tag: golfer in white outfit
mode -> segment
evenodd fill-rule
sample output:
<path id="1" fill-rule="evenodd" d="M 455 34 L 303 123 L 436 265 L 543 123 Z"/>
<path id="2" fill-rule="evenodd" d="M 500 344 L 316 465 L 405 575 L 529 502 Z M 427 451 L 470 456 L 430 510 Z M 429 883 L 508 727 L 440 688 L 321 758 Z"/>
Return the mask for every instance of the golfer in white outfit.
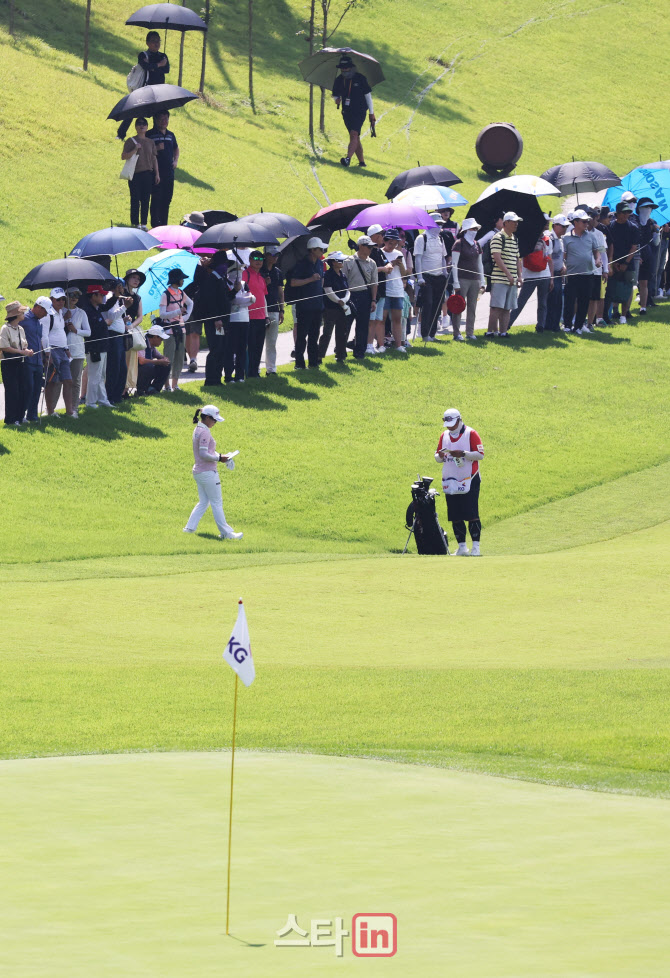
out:
<path id="1" fill-rule="evenodd" d="M 216 423 L 224 421 L 215 405 L 207 405 L 201 409 L 196 411 L 193 420 L 196 425 L 193 435 L 193 450 L 194 456 L 193 475 L 198 487 L 199 501 L 193 510 L 184 529 L 185 533 L 194 533 L 207 509 L 210 505 L 221 539 L 239 539 L 243 536 L 242 532 L 235 532 L 226 520 L 223 509 L 220 479 L 217 468 L 218 462 L 224 462 L 228 469 L 235 469 L 235 464 L 230 455 L 216 453 L 216 443 L 210 431 Z"/>

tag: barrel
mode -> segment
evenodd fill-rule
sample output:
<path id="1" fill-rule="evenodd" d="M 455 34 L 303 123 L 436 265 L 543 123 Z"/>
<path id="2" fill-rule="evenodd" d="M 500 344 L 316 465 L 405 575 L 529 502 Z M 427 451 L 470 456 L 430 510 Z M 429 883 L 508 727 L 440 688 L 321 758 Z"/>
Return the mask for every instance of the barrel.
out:
<path id="1" fill-rule="evenodd" d="M 485 171 L 492 174 L 509 173 L 515 167 L 523 152 L 523 140 L 518 130 L 511 123 L 496 123 L 488 125 L 481 130 L 476 139 L 476 153 Z"/>

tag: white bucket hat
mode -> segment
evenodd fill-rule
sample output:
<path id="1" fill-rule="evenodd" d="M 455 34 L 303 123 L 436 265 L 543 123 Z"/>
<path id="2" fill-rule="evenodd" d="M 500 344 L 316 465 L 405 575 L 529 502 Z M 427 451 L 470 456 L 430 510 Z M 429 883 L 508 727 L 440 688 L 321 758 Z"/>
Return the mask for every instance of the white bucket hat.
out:
<path id="1" fill-rule="evenodd" d="M 474 229 L 480 229 L 481 225 L 473 218 L 465 218 L 462 223 L 461 228 L 462 231 L 466 231 Z"/>

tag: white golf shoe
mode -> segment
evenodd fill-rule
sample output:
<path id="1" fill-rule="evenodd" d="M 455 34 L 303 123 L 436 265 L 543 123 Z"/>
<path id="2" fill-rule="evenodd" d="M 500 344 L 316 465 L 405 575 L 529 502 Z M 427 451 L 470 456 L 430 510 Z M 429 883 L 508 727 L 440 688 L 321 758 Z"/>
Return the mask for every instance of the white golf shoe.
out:
<path id="1" fill-rule="evenodd" d="M 481 556 L 480 545 L 480 541 L 473 541 L 472 543 L 471 556 Z"/>
<path id="2" fill-rule="evenodd" d="M 466 543 L 460 543 L 457 550 L 454 555 L 457 556 L 468 556 L 469 552 Z"/>
<path id="3" fill-rule="evenodd" d="M 221 534 L 219 539 L 227 539 L 238 540 L 243 537 L 243 532 L 234 532 L 234 531 L 228 534 Z"/>

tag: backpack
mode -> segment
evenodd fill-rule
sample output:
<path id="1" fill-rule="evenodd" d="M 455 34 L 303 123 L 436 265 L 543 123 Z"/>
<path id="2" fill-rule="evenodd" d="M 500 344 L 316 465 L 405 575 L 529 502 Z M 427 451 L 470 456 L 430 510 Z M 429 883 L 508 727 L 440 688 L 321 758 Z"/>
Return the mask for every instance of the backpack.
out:
<path id="1" fill-rule="evenodd" d="M 138 63 L 136 63 L 126 77 L 128 92 L 132 92 L 146 85 L 146 70 Z"/>
<path id="2" fill-rule="evenodd" d="M 544 249 L 539 249 L 531 252 L 523 258 L 523 267 L 534 272 L 543 272 L 547 267 L 549 260 L 544 251 Z"/>

